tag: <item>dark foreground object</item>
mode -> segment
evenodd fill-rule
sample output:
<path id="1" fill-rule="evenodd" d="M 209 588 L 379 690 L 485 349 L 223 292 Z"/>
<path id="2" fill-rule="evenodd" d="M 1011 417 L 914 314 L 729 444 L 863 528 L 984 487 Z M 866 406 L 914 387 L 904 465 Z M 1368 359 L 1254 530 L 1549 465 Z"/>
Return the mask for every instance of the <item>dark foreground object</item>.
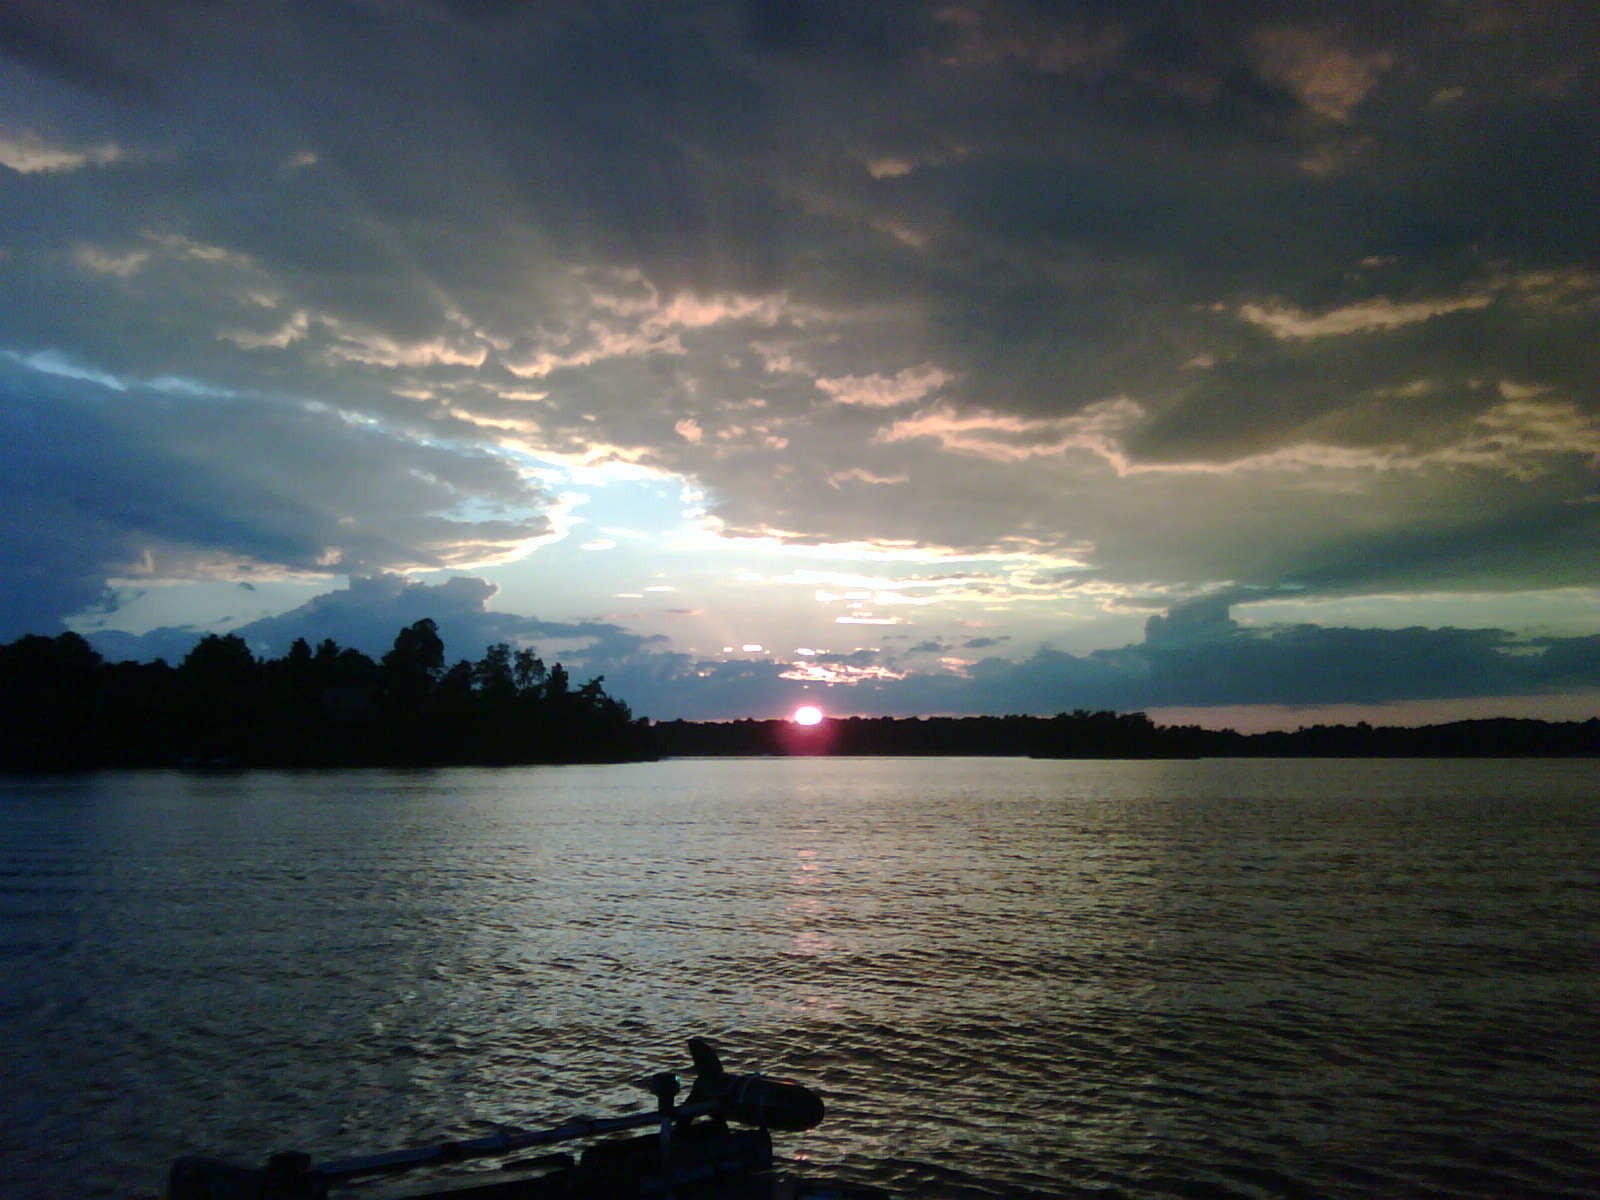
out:
<path id="1" fill-rule="evenodd" d="M 544 1130 L 508 1130 L 482 1138 L 316 1164 L 295 1151 L 273 1155 L 261 1168 L 251 1168 L 191 1155 L 175 1160 L 169 1174 L 167 1200 L 321 1200 L 341 1188 L 376 1176 L 444 1165 L 478 1157 L 499 1157 L 556 1143 L 653 1125 L 657 1130 L 649 1135 L 598 1141 L 577 1158 L 567 1153 L 547 1153 L 505 1162 L 498 1169 L 447 1182 L 434 1181 L 417 1189 L 382 1190 L 388 1199 L 543 1200 L 641 1196 L 717 1200 L 888 1200 L 888 1194 L 874 1188 L 795 1179 L 774 1170 L 771 1131 L 802 1131 L 818 1125 L 825 1114 L 822 1099 L 802 1085 L 755 1074 L 729 1075 L 708 1043 L 696 1037 L 689 1042 L 697 1081 L 681 1105 L 674 1103 L 679 1090 L 678 1075 L 666 1071 L 639 1082 L 658 1099 L 657 1113 L 577 1120 Z M 756 1128 L 730 1130 L 729 1120 Z"/>

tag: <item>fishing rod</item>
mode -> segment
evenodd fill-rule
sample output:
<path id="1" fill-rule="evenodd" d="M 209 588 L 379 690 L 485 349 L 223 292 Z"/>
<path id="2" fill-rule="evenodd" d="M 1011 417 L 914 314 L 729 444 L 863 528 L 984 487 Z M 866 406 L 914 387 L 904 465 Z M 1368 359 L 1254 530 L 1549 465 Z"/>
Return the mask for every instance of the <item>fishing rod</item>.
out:
<path id="1" fill-rule="evenodd" d="M 658 1113 L 647 1112 L 603 1118 L 577 1118 L 547 1129 L 527 1130 L 509 1127 L 480 1138 L 442 1142 L 426 1147 L 395 1150 L 322 1163 L 309 1167 L 310 1172 L 332 1183 L 362 1176 L 458 1162 L 471 1158 L 496 1156 L 534 1147 L 653 1125 L 660 1120 Z M 718 1105 L 714 1103 L 681 1106 L 673 1110 L 674 1119 L 687 1119 L 716 1112 Z"/>
<path id="2" fill-rule="evenodd" d="M 735 1076 L 726 1073 L 714 1049 L 702 1038 L 691 1038 L 688 1043 L 697 1078 L 684 1104 L 672 1107 L 671 1100 L 678 1090 L 678 1075 L 666 1071 L 637 1082 L 658 1098 L 658 1111 L 603 1118 L 577 1118 L 548 1129 L 526 1130 L 509 1127 L 477 1139 L 449 1141 L 426 1147 L 390 1151 L 315 1165 L 311 1170 L 331 1182 L 364 1175 L 460 1161 L 468 1158 L 498 1155 L 532 1147 L 652 1125 L 669 1116 L 674 1124 L 709 1115 L 767 1129 L 802 1131 L 816 1127 L 826 1114 L 823 1102 L 813 1091 L 796 1082 L 768 1077 L 758 1072 Z"/>

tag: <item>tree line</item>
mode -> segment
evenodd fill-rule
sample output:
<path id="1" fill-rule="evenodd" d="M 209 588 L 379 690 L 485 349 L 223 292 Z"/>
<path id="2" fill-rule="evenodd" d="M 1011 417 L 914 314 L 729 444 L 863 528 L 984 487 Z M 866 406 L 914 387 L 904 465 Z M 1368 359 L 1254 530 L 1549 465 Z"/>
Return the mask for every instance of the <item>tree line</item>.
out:
<path id="1" fill-rule="evenodd" d="M 1251 734 L 1189 726 L 1160 726 L 1144 713 L 1078 710 L 1046 717 L 1024 715 L 911 718 L 833 718 L 806 729 L 786 720 L 658 723 L 653 729 L 662 754 L 686 756 L 753 755 L 978 755 L 1059 758 L 1338 757 L 1600 757 L 1600 720 L 1553 722 L 1516 718 L 1475 719 L 1421 727 L 1376 727 L 1364 722 L 1353 725 L 1317 725 L 1296 730 Z"/>
<path id="2" fill-rule="evenodd" d="M 548 668 L 532 650 L 493 644 L 478 661 L 447 664 L 435 621 L 427 618 L 401 630 L 379 660 L 327 638 L 315 647 L 298 638 L 282 658 L 258 658 L 239 635 L 207 635 L 178 664 L 105 661 L 80 634 L 27 635 L 0 648 L 0 770 L 46 770 L 203 765 L 309 767 L 641 761 L 660 757 L 775 754 L 1027 756 L 1051 758 L 1600 756 L 1600 718 L 1570 723 L 1507 718 L 1462 721 L 1415 728 L 1336 724 L 1257 734 L 1156 724 L 1144 713 L 1076 710 L 1047 717 L 1022 715 L 912 718 L 832 718 L 807 729 L 787 720 L 648 722 L 603 690 L 601 677 L 575 688 L 560 662 Z"/>
<path id="3" fill-rule="evenodd" d="M 399 631 L 390 650 L 377 660 L 327 638 L 315 647 L 298 638 L 281 658 L 257 658 L 243 638 L 233 634 L 204 636 L 179 664 L 107 662 L 76 633 L 25 636 L 0 648 L 0 768 L 31 770 L 190 765 L 306 767 L 631 761 L 656 757 L 647 721 L 634 719 L 627 705 L 604 692 L 601 677 L 575 687 L 560 662 L 548 668 L 532 651 L 495 643 L 478 661 L 447 664 L 435 621 L 424 619 Z"/>

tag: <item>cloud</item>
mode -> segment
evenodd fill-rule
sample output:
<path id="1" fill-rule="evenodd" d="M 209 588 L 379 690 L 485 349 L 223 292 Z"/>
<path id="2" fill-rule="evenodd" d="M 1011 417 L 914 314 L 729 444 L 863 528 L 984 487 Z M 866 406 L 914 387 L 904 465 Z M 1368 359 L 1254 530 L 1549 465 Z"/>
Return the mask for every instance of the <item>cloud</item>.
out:
<path id="1" fill-rule="evenodd" d="M 1333 121 L 1348 122 L 1361 101 L 1376 87 L 1382 74 L 1395 66 L 1395 57 L 1389 52 L 1351 50 L 1321 31 L 1289 26 L 1262 29 L 1251 39 L 1259 54 L 1262 75 L 1287 87 L 1306 110 Z"/>
<path id="2" fill-rule="evenodd" d="M 1267 328 L 1276 338 L 1287 339 L 1325 337 L 1388 329 L 1445 314 L 1486 307 L 1492 300 L 1487 296 L 1472 296 L 1458 299 L 1425 301 L 1398 304 L 1385 297 L 1379 297 L 1318 315 L 1307 314 L 1291 307 L 1273 308 L 1257 304 L 1246 304 L 1241 307 L 1240 316 L 1247 321 Z"/>
<path id="3" fill-rule="evenodd" d="M 1174 610 L 1163 618 L 1152 618 L 1141 654 L 1151 666 L 1151 688 L 1183 705 L 1365 703 L 1480 695 L 1517 695 L 1565 689 L 1593 689 L 1600 684 L 1600 637 L 1526 639 L 1498 629 L 1414 628 L 1391 630 L 1329 628 L 1307 624 L 1248 631 L 1237 626 L 1220 603 L 1206 599 Z"/>
<path id="4" fill-rule="evenodd" d="M 1525 638 L 1500 629 L 1371 629 L 1292 625 L 1252 629 L 1233 621 L 1226 600 L 1207 597 L 1150 619 L 1144 642 L 1079 656 L 1043 647 L 1023 659 L 985 658 L 963 673 L 909 673 L 896 680 L 852 689 L 851 706 L 867 712 L 907 715 L 932 712 L 1050 713 L 1078 708 L 1132 710 L 1175 707 L 1364 705 L 1483 696 L 1521 696 L 1567 692 L 1600 692 L 1600 637 Z"/>
<path id="5" fill-rule="evenodd" d="M 608 692 L 654 719 L 724 719 L 785 714 L 804 698 L 821 702 L 828 711 L 869 715 L 1052 713 L 1080 708 L 1128 710 L 1181 707 L 1366 705 L 1479 696 L 1523 696 L 1600 691 L 1600 637 L 1523 637 L 1495 628 L 1391 629 L 1342 628 L 1300 624 L 1250 628 L 1233 619 L 1232 606 L 1264 595 L 1220 594 L 1181 603 L 1148 620 L 1142 642 L 1076 655 L 1042 645 L 1023 657 L 943 661 L 934 669 L 897 664 L 879 650 L 806 655 L 790 663 L 764 654 L 731 660 L 699 660 L 610 623 L 549 621 L 493 610 L 496 587 L 481 579 L 459 576 L 434 585 L 383 575 L 359 578 L 290 612 L 235 629 L 260 655 L 281 656 L 296 636 L 315 644 L 325 637 L 380 657 L 399 629 L 425 617 L 436 620 L 450 657 L 476 659 L 495 641 L 533 648 L 549 662 L 561 660 L 579 680 L 603 675 Z M 109 657 L 180 659 L 199 637 L 198 631 L 162 629 L 140 636 L 101 632 L 90 638 Z M 948 648 L 930 641 L 903 651 L 904 657 L 942 653 Z M 991 649 L 999 639 L 969 639 L 966 650 Z"/>
<path id="6" fill-rule="evenodd" d="M 81 148 L 52 144 L 30 132 L 8 134 L 0 133 L 0 164 L 20 173 L 70 171 L 89 166 L 102 166 L 116 161 L 122 157 L 122 149 L 111 143 Z"/>
<path id="7" fill-rule="evenodd" d="M 907 367 L 891 378 L 876 374 L 867 376 L 846 376 L 839 378 L 818 378 L 816 386 L 839 403 L 860 405 L 877 408 L 891 408 L 921 400 L 944 384 L 951 382 L 953 377 L 937 368 L 925 365 L 921 367 Z"/>
<path id="8" fill-rule="evenodd" d="M 346 587 L 319 595 L 291 611 L 244 624 L 231 631 L 245 639 L 260 657 L 281 657 L 297 637 L 315 645 L 328 638 L 376 658 L 388 650 L 399 630 L 425 618 L 435 620 L 450 657 L 476 659 L 493 643 L 555 648 L 550 661 L 560 658 L 580 670 L 590 663 L 606 664 L 648 652 L 660 639 L 641 637 L 611 623 L 549 621 L 490 609 L 498 587 L 478 577 L 456 576 L 437 583 L 420 582 L 389 573 L 351 577 Z M 201 635 L 200 630 L 163 628 L 141 635 L 102 630 L 89 636 L 106 655 L 149 660 L 154 657 L 181 658 Z"/>
<path id="9" fill-rule="evenodd" d="M 132 381 L 100 381 L 94 371 L 39 371 L 0 361 L 0 430 L 10 466 L 0 477 L 0 527 L 8 587 L 5 634 L 50 630 L 76 611 L 104 601 L 109 583 L 217 578 L 315 577 L 333 572 L 481 564 L 516 556 L 551 530 L 543 511 L 552 502 L 507 461 L 477 448 L 458 449 L 372 422 L 352 421 L 322 405 L 268 397 L 218 396 Z M 455 515 L 472 506 L 482 515 Z"/>
<path id="10" fill-rule="evenodd" d="M 526 463 L 621 463 L 694 481 L 716 530 L 803 546 L 854 543 L 926 554 L 1034 555 L 1126 598 L 1248 588 L 1334 595 L 1412 588 L 1469 591 L 1552 587 L 1592 578 L 1600 295 L 1600 114 L 1591 102 L 1600 9 L 1484 2 L 1467 22 L 1455 6 L 1106 4 L 1004 2 L 499 5 L 495 3 L 111 5 L 64 1 L 6 7 L 0 77 L 21 100 L 0 138 L 0 277 L 19 302 L 0 309 L 11 479 L 0 485 L 12 620 L 51 624 L 100 601 L 111 580 L 475 568 L 521 554 L 554 530 Z M 1053 671 L 1103 689 L 1150 657 L 1064 663 L 1047 656 L 1009 680 L 1045 695 Z M 1005 669 L 923 683 L 931 699 L 1005 684 Z"/>

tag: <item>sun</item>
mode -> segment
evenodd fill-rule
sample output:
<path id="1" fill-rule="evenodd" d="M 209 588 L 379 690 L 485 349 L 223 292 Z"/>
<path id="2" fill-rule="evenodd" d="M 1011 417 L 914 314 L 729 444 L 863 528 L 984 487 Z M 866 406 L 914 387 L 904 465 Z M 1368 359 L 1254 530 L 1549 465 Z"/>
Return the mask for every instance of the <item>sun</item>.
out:
<path id="1" fill-rule="evenodd" d="M 804 726 L 813 726 L 819 723 L 825 718 L 821 709 L 812 705 L 806 705 L 798 708 L 793 712 L 792 719 L 798 724 Z"/>

